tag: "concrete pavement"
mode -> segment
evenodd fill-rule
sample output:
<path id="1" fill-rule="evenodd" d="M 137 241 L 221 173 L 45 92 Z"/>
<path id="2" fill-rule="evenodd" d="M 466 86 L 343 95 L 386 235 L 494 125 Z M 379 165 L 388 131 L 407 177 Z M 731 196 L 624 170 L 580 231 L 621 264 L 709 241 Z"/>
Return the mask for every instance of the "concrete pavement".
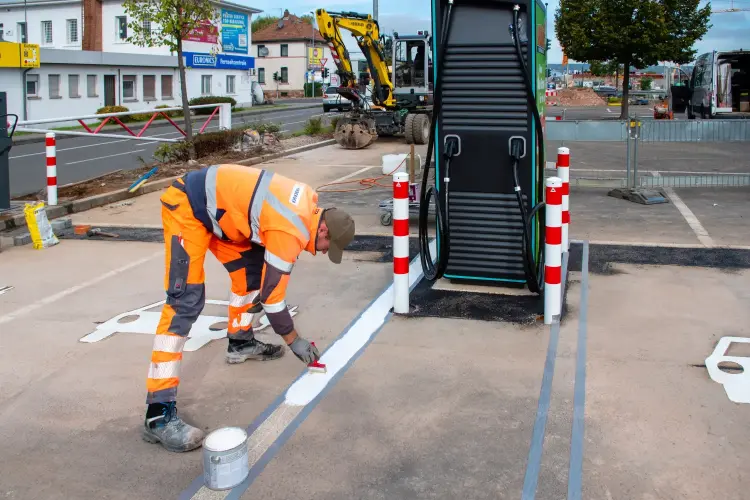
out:
<path id="1" fill-rule="evenodd" d="M 372 332 L 360 350 L 315 393 L 298 392 L 302 366 L 289 354 L 275 363 L 226 365 L 222 359 L 226 341 L 217 340 L 184 356 L 179 406 L 187 420 L 208 429 L 231 425 L 251 428 L 251 480 L 231 494 L 200 491 L 201 453 L 174 455 L 139 440 L 146 369 L 152 339 L 150 335 L 121 333 L 92 344 L 77 342 L 101 322 L 162 299 L 163 254 L 160 243 L 62 240 L 59 246 L 40 251 L 20 246 L 1 254 L 0 285 L 16 286 L 0 297 L 0 436 L 0 469 L 15 472 L 0 479 L 0 495 L 9 498 L 150 498 L 154 497 L 235 498 L 289 499 L 492 498 L 558 499 L 580 487 L 581 498 L 673 499 L 740 498 L 750 484 L 740 472 L 750 456 L 744 406 L 729 401 L 723 387 L 709 378 L 703 365 L 721 336 L 749 337 L 750 251 L 709 248 L 698 238 L 696 220 L 717 246 L 750 244 L 750 232 L 741 230 L 750 213 L 747 189 L 674 189 L 680 202 L 646 207 L 607 197 L 606 190 L 580 188 L 571 190 L 571 237 L 627 244 L 574 244 L 570 252 L 566 315 L 556 331 L 535 321 L 522 325 L 500 320 L 479 321 L 474 300 L 455 317 L 389 317 L 387 287 L 393 281 L 386 235 L 382 252 L 349 252 L 341 267 L 303 254 L 290 283 L 288 303 L 300 307 L 296 321 L 301 333 L 325 348 L 362 340 L 360 327 Z M 377 141 L 374 148 L 351 153 L 332 146 L 277 160 L 264 166 L 316 186 L 327 182 L 380 176 L 380 155 L 408 150 L 400 141 Z M 134 199 L 132 205 L 105 207 L 74 216 L 77 222 L 159 225 L 157 193 Z M 377 200 L 390 196 L 388 188 L 320 195 L 324 203 L 335 202 L 353 212 L 359 233 L 392 231 L 378 223 Z M 207 258 L 207 298 L 226 299 L 227 275 L 213 257 Z M 263 330 L 258 337 L 278 342 L 274 335 Z M 222 309 L 212 306 L 203 314 L 222 315 Z M 496 301 L 513 301 L 492 289 Z M 416 282 L 420 264 L 415 262 L 411 278 Z"/>

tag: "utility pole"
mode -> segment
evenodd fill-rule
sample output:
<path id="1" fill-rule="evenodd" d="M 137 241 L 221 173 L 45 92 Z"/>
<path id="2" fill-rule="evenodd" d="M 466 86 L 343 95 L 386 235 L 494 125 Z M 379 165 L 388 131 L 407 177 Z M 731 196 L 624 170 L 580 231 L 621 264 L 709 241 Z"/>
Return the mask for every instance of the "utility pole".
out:
<path id="1" fill-rule="evenodd" d="M 311 11 L 310 13 L 313 17 L 312 16 L 311 27 L 312 44 L 313 54 L 313 58 L 315 55 L 315 25 L 314 21 L 315 17 L 315 13 Z M 309 97 L 315 98 L 315 71 L 313 68 L 312 72 L 312 79 L 311 77 L 312 82 L 311 87 L 311 96 Z"/>
<path id="2" fill-rule="evenodd" d="M 378 0 L 373 0 L 373 19 L 377 21 L 378 19 Z"/>

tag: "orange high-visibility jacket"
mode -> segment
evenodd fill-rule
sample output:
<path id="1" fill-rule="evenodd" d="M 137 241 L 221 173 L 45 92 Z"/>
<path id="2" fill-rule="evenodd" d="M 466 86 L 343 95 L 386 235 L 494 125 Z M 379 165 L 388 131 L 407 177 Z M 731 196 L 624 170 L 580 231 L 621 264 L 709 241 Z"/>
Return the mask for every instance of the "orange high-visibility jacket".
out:
<path id="1" fill-rule="evenodd" d="M 265 248 L 265 260 L 262 272 L 260 300 L 271 325 L 276 333 L 283 335 L 291 332 L 294 326 L 285 301 L 285 296 L 290 274 L 299 255 L 304 249 L 315 255 L 316 237 L 322 211 L 317 205 L 319 195 L 309 186 L 270 171 L 236 165 L 215 165 L 187 173 L 185 177 L 185 188 L 194 215 L 216 237 L 231 242 L 258 244 Z"/>

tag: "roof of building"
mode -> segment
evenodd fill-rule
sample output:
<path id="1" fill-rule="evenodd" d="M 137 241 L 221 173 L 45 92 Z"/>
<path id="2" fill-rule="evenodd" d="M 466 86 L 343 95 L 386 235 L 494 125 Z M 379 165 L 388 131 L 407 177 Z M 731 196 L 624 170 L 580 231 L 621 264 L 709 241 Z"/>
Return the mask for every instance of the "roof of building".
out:
<path id="1" fill-rule="evenodd" d="M 82 0 L 4 0 L 0 0 L 0 5 L 25 6 L 23 5 L 32 6 L 50 3 L 80 3 Z M 242 0 L 237 0 L 236 2 L 232 2 L 224 0 L 212 0 L 216 5 L 234 9 L 251 14 L 258 14 L 264 11 L 245 5 L 243 5 Z"/>
<path id="2" fill-rule="evenodd" d="M 264 28 L 252 34 L 252 43 L 279 41 L 310 41 L 314 37 L 316 43 L 325 43 L 325 40 L 317 29 L 310 29 L 313 27 L 309 23 L 285 10 L 283 16 L 278 22 Z"/>

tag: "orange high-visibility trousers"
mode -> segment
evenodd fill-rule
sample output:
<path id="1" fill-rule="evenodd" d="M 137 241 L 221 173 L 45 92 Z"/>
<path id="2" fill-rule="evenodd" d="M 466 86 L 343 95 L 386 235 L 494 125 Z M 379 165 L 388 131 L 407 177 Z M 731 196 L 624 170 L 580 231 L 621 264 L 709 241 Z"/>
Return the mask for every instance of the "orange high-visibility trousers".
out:
<path id="1" fill-rule="evenodd" d="M 208 231 L 202 223 L 195 218 L 187 197 L 182 179 L 177 179 L 161 198 L 165 249 L 165 271 L 164 285 L 167 297 L 156 332 L 147 381 L 147 404 L 174 401 L 179 383 L 179 374 L 183 348 L 191 328 L 205 305 L 204 263 L 206 252 L 209 249 L 231 275 L 231 293 L 228 310 L 228 333 L 231 338 L 246 340 L 253 337 L 252 322 L 253 313 L 262 310 L 259 298 L 265 250 L 261 245 L 241 244 L 221 240 Z"/>

